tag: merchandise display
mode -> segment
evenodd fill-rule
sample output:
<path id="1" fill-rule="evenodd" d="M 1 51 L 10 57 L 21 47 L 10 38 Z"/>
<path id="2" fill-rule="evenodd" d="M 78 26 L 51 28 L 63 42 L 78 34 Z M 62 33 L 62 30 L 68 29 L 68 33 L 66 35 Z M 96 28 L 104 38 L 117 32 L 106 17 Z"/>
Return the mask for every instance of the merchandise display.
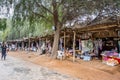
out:
<path id="1" fill-rule="evenodd" d="M 93 45 L 92 40 L 83 40 L 85 41 L 81 41 L 82 45 L 82 53 L 87 52 L 85 51 L 89 51 L 89 52 L 93 50 Z"/>
<path id="2" fill-rule="evenodd" d="M 120 63 L 116 60 L 112 58 L 113 59 L 108 59 L 106 62 L 107 65 L 114 66 L 119 64 Z"/>
<path id="3" fill-rule="evenodd" d="M 113 51 L 106 51 L 102 52 L 101 56 L 102 54 L 102 58 L 103 62 L 107 64 L 107 65 L 114 66 L 120 63 L 120 58 L 118 53 Z"/>

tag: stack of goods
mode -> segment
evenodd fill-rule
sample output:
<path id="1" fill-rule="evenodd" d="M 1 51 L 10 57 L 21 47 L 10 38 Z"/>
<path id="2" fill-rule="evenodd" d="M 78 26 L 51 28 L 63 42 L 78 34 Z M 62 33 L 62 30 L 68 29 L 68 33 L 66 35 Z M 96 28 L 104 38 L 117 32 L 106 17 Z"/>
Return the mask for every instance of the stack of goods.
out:
<path id="1" fill-rule="evenodd" d="M 83 53 L 83 60 L 88 61 L 92 60 L 91 59 L 91 57 L 88 51 L 87 51 Z"/>
<path id="2" fill-rule="evenodd" d="M 105 54 L 107 56 L 114 57 L 118 56 L 118 53 L 117 53 L 113 51 L 106 51 Z"/>
<path id="3" fill-rule="evenodd" d="M 113 51 L 104 51 L 104 53 L 103 51 L 101 55 L 108 57 L 117 57 L 118 55 L 119 54 Z"/>
<path id="4" fill-rule="evenodd" d="M 107 65 L 114 66 L 119 64 L 119 62 L 117 60 L 113 59 L 108 59 L 106 62 Z"/>
<path id="5" fill-rule="evenodd" d="M 85 61 L 90 61 L 91 59 L 91 57 L 89 56 L 84 56 L 83 59 Z"/>
<path id="6" fill-rule="evenodd" d="M 113 51 L 106 51 L 102 53 L 103 61 L 103 63 L 107 63 L 105 64 L 110 65 L 112 66 L 116 65 L 120 63 L 120 58 L 118 56 L 119 54 Z"/>

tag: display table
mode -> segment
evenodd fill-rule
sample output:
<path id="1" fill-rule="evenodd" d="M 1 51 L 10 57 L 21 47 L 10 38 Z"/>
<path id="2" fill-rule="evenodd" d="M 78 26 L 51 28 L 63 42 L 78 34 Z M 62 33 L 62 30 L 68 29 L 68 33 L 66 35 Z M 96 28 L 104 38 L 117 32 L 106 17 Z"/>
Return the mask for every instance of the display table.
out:
<path id="1" fill-rule="evenodd" d="M 120 65 L 120 57 L 108 56 L 108 58 L 112 58 L 118 61 Z"/>
<path id="2" fill-rule="evenodd" d="M 114 59 L 118 61 L 120 65 L 120 57 L 118 56 L 108 56 L 104 54 L 100 54 L 102 55 L 102 61 L 107 61 L 109 59 Z"/>

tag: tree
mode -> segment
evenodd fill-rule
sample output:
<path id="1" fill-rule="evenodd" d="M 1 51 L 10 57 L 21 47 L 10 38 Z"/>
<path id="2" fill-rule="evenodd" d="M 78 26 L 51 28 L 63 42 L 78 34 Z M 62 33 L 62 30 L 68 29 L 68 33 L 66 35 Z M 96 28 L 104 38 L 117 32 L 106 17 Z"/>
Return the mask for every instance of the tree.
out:
<path id="1" fill-rule="evenodd" d="M 55 26 L 53 47 L 52 52 L 52 57 L 56 58 L 56 54 L 58 47 L 59 37 L 60 31 L 65 24 L 71 23 L 76 24 L 74 23 L 79 23 L 81 25 L 87 25 L 94 21 L 97 21 L 106 17 L 107 16 L 109 16 L 114 13 L 120 12 L 119 5 L 120 4 L 119 0 L 99 0 L 101 1 L 95 0 L 10 0 L 9 2 L 14 4 L 14 9 L 13 24 L 18 25 L 16 26 L 25 24 L 25 21 L 28 21 L 29 25 L 30 33 L 32 29 L 33 32 L 34 30 L 34 28 L 33 28 L 36 23 L 36 22 L 42 24 L 43 27 L 52 28 L 50 27 Z M 93 16 L 95 17 L 91 17 L 91 15 Z M 101 17 L 102 15 L 103 17 L 103 18 Z"/>
<path id="2" fill-rule="evenodd" d="M 96 12 L 100 12 L 99 13 L 103 11 L 103 9 L 107 8 L 106 11 L 107 15 L 107 9 L 109 13 L 111 9 L 110 6 L 112 5 L 108 3 L 112 3 L 115 1 L 111 0 L 110 1 L 106 0 L 101 0 L 101 2 L 99 2 L 95 0 L 80 0 L 82 1 L 76 0 L 66 0 L 68 1 L 62 0 L 35 0 L 37 1 L 29 0 L 27 1 L 23 0 L 19 0 L 21 1 L 17 4 L 15 9 L 19 10 L 17 11 L 17 13 L 19 12 L 20 15 L 17 16 L 23 15 L 22 16 L 21 18 L 19 17 L 16 19 L 21 19 L 23 18 L 24 20 L 24 18 L 29 20 L 31 22 L 29 23 L 34 23 L 34 21 L 38 20 L 42 22 L 40 23 L 50 24 L 54 25 L 56 30 L 55 31 L 52 53 L 52 56 L 56 57 L 56 52 L 58 48 L 59 35 L 60 31 L 60 30 L 63 26 L 63 24 L 65 24 L 67 22 L 74 20 L 80 16 L 87 15 L 89 15 L 96 11 Z M 30 6 L 33 5 L 33 7 Z M 88 9 L 92 8 L 91 9 L 91 10 Z M 102 2 L 102 6 L 101 4 Z M 46 24 L 45 26 L 47 26 Z"/>
<path id="3" fill-rule="evenodd" d="M 87 5 L 86 6 L 86 1 L 82 0 L 81 1 L 77 0 L 66 0 L 68 1 L 62 0 L 34 0 L 36 1 L 30 0 L 26 0 L 28 1 L 23 0 L 19 0 L 15 5 L 15 9 L 13 19 L 15 21 L 14 23 L 18 21 L 21 22 L 19 23 L 26 21 L 24 20 L 28 20 L 30 23 L 30 27 L 34 22 L 39 21 L 40 21 L 41 24 L 43 24 L 48 27 L 55 26 L 54 37 L 53 47 L 52 51 L 52 55 L 55 59 L 57 54 L 56 53 L 58 48 L 59 38 L 60 31 L 64 24 L 68 21 L 70 21 L 76 18 L 81 15 L 86 14 L 84 13 L 88 14 L 88 12 L 89 11 L 85 10 Z M 32 4 L 32 8 L 31 6 Z"/>
<path id="4" fill-rule="evenodd" d="M 8 37 L 8 35 L 10 32 L 11 27 L 10 20 L 5 19 L 5 21 L 1 23 L 2 25 L 0 33 L 0 37 L 2 39 L 0 41 L 6 41 Z M 3 24 L 4 24 L 4 25 L 3 26 Z"/>

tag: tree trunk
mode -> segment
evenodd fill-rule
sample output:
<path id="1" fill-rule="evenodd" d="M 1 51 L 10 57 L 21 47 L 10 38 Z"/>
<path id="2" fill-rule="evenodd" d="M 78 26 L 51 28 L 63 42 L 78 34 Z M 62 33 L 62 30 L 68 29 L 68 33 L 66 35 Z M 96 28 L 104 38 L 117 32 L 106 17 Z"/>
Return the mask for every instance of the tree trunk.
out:
<path id="1" fill-rule="evenodd" d="M 60 25 L 55 26 L 57 27 L 57 29 L 54 34 L 54 40 L 53 44 L 51 57 L 55 59 L 57 56 L 58 44 L 59 46 L 58 42 L 59 44 L 59 37 L 60 29 Z"/>
<path id="2" fill-rule="evenodd" d="M 52 0 L 53 12 L 53 20 L 54 18 L 53 22 L 54 20 L 55 31 L 54 36 L 54 40 L 52 50 L 52 54 L 51 55 L 53 59 L 54 57 L 54 60 L 57 56 L 57 52 L 58 48 L 59 38 L 60 28 L 61 26 L 58 19 L 59 14 L 58 16 L 57 4 L 56 0 Z"/>

